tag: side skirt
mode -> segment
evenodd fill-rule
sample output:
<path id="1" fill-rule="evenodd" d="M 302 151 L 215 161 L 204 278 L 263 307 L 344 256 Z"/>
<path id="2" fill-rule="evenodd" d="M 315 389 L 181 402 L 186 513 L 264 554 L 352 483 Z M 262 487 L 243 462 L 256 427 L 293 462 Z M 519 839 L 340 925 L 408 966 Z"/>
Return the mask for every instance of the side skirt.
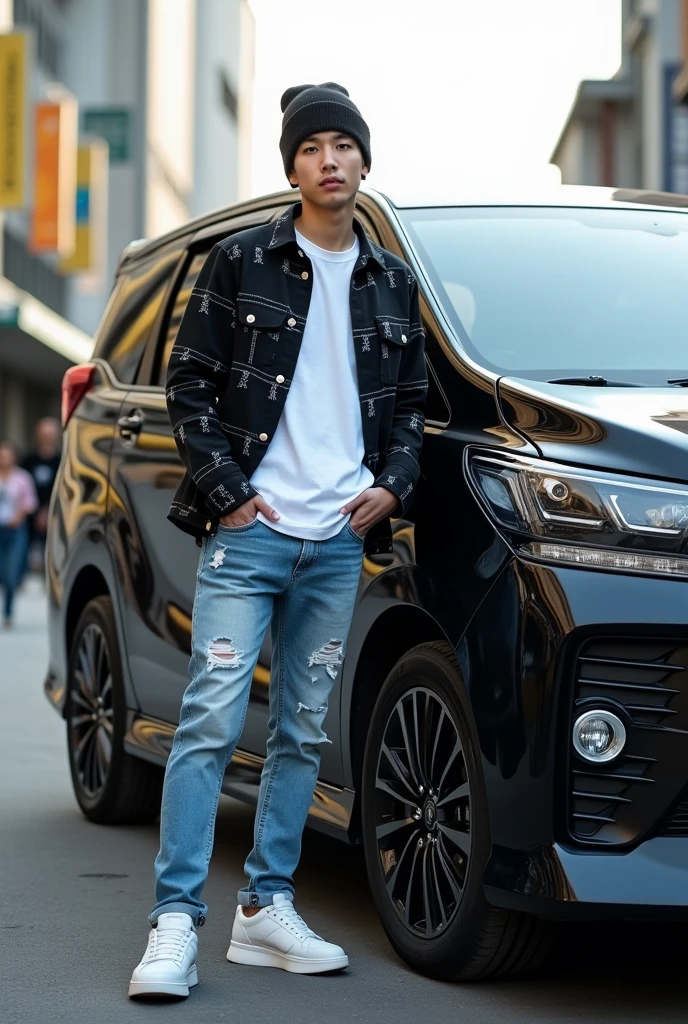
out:
<path id="1" fill-rule="evenodd" d="M 352 842 L 349 833 L 355 796 L 352 790 L 333 786 L 318 780 L 309 813 L 307 825 L 345 842 Z M 130 754 L 164 767 L 171 749 L 176 727 L 168 723 L 153 719 L 130 712 L 130 723 L 124 739 L 124 749 Z M 223 793 L 253 805 L 257 804 L 261 773 L 265 758 L 236 748 L 226 772 L 222 788 Z"/>

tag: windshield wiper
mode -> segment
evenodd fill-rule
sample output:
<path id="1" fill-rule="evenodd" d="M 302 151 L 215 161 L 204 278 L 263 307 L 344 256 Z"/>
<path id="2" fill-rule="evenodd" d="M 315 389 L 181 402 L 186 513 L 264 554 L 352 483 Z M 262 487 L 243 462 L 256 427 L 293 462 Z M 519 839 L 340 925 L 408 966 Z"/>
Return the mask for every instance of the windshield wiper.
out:
<path id="1" fill-rule="evenodd" d="M 630 382 L 610 380 L 603 377 L 594 375 L 584 377 L 572 377 L 558 378 L 547 381 L 549 383 L 567 385 L 581 385 L 593 387 L 641 387 L 645 385 Z M 688 379 L 686 383 L 688 386 Z"/>
<path id="2" fill-rule="evenodd" d="M 668 379 L 667 383 L 671 385 L 683 387 L 688 387 L 688 378 L 675 378 L 673 379 Z"/>

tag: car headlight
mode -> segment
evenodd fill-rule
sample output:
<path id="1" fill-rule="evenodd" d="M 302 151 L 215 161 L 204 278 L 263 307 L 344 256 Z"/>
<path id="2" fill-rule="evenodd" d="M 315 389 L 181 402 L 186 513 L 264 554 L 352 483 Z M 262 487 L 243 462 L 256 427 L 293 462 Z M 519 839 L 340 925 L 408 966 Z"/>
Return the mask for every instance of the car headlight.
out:
<path id="1" fill-rule="evenodd" d="M 634 572 L 688 577 L 688 488 L 620 475 L 579 469 L 559 464 L 488 451 L 470 445 L 466 450 L 465 468 L 468 481 L 489 516 L 517 552 L 539 560 Z"/>

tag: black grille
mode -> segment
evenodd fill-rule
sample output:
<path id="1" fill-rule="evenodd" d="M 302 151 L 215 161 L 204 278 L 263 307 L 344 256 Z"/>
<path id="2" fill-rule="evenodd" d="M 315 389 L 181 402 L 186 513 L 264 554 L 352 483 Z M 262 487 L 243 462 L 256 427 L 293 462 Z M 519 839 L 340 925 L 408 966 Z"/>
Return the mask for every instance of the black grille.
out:
<path id="1" fill-rule="evenodd" d="M 586 710 L 606 708 L 621 718 L 627 730 L 627 740 L 624 750 L 614 761 L 599 766 L 572 754 L 569 829 L 578 840 L 619 844 L 632 842 L 653 827 L 668 805 L 675 800 L 688 776 L 688 651 L 683 640 L 606 639 L 589 642 L 581 649 L 576 667 L 572 723 Z"/>
<path id="2" fill-rule="evenodd" d="M 688 837 L 688 790 L 683 798 L 673 809 L 660 825 L 656 833 L 659 836 Z"/>

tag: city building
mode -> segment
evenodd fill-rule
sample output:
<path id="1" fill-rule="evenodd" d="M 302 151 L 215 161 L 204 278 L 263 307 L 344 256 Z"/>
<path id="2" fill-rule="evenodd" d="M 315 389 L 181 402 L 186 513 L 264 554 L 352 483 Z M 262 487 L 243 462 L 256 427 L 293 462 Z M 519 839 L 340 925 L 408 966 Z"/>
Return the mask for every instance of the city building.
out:
<path id="1" fill-rule="evenodd" d="M 679 102 L 684 104 L 688 103 L 688 0 L 681 0 L 681 37 L 680 41 L 681 47 L 681 55 L 682 63 L 681 70 L 674 82 L 674 96 Z"/>
<path id="2" fill-rule="evenodd" d="M 194 216 L 249 195 L 254 24 L 247 0 L 0 0 L 0 33 L 26 28 L 32 30 L 34 51 L 29 99 L 32 104 L 44 98 L 57 83 L 78 101 L 79 139 L 105 139 L 108 144 L 106 206 L 101 265 L 88 273 L 64 274 L 57 256 L 36 254 L 30 246 L 30 210 L 0 211 L 0 433 L 24 445 L 36 416 L 59 413 L 60 385 L 65 368 L 88 357 L 92 340 L 109 294 L 120 252 L 132 239 L 156 236 Z"/>
<path id="3" fill-rule="evenodd" d="M 612 186 L 682 193 L 688 192 L 688 5 L 688 0 L 622 0 L 622 64 L 611 80 L 581 82 L 572 107 L 551 158 L 560 169 L 563 183 Z"/>

